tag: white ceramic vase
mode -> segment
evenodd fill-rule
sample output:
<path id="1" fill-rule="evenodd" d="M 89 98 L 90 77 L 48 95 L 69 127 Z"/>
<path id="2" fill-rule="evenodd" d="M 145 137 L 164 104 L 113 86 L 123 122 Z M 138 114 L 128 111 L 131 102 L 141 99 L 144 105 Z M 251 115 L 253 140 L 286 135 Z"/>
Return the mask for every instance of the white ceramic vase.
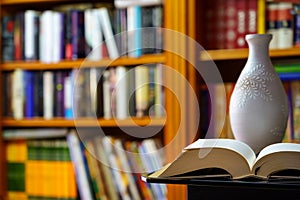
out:
<path id="1" fill-rule="evenodd" d="M 272 38 L 272 34 L 250 34 L 245 36 L 249 47 L 249 52 L 248 59 L 237 81 L 233 92 L 230 101 L 229 113 L 231 126 L 235 139 L 245 142 L 257 153 L 259 153 L 261 149 L 273 143 L 282 142 L 287 125 L 288 115 L 288 99 L 282 83 L 277 74 L 272 64 L 269 54 L 269 44 Z"/>

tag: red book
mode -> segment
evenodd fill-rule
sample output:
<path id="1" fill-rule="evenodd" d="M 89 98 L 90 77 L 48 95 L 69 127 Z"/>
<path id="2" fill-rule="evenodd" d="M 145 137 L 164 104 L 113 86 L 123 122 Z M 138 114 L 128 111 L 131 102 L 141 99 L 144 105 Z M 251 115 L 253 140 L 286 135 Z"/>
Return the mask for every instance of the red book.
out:
<path id="1" fill-rule="evenodd" d="M 247 4 L 248 0 L 238 0 L 236 1 L 237 13 L 236 17 L 237 23 L 237 30 L 236 28 L 237 33 L 237 37 L 235 41 L 235 48 L 245 48 L 247 47 L 247 43 L 246 42 L 245 37 L 247 30 L 248 22 L 247 24 L 248 16 L 248 6 Z"/>
<path id="2" fill-rule="evenodd" d="M 237 36 L 237 12 L 236 1 L 234 0 L 227 0 L 225 3 L 225 48 L 228 49 L 232 49 L 236 47 L 235 42 L 236 44 Z"/>
<path id="3" fill-rule="evenodd" d="M 248 34 L 256 34 L 257 32 L 257 8 L 258 10 L 257 5 L 257 0 L 248 0 L 248 31 L 247 29 Z"/>

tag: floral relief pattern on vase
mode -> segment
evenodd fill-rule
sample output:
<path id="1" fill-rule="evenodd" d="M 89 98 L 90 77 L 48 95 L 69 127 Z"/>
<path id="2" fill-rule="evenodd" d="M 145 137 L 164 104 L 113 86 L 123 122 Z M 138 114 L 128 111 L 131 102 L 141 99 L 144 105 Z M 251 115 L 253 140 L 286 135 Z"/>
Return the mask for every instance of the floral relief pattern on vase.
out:
<path id="1" fill-rule="evenodd" d="M 263 68 L 266 67 L 262 64 L 254 64 L 254 65 L 251 69 L 243 78 L 239 83 L 238 81 L 237 87 L 239 90 L 239 99 L 238 106 L 241 107 L 245 106 L 247 100 L 251 99 L 255 100 L 256 98 L 260 98 L 268 102 L 268 101 L 272 101 L 272 94 L 269 90 L 268 88 L 268 84 L 273 81 L 275 77 L 274 74 L 270 73 Z"/>

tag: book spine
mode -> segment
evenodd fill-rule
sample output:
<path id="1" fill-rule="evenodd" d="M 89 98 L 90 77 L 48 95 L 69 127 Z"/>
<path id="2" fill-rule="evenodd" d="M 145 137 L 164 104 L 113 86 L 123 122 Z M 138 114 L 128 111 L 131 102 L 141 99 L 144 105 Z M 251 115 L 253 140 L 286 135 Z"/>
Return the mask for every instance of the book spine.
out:
<path id="1" fill-rule="evenodd" d="M 128 104 L 127 100 L 128 92 L 127 80 L 126 77 L 128 76 L 126 68 L 123 66 L 118 66 L 116 69 L 116 76 L 117 78 L 115 94 L 116 92 L 116 118 L 119 119 L 124 119 L 128 116 L 127 113 Z"/>
<path id="2" fill-rule="evenodd" d="M 103 33 L 105 41 L 106 47 L 107 45 L 108 54 L 111 59 L 115 59 L 119 57 L 119 54 L 117 46 L 113 33 L 111 21 L 108 13 L 108 9 L 104 7 L 99 9 L 99 16 L 100 20 L 101 28 L 103 31 Z"/>
<path id="3" fill-rule="evenodd" d="M 50 63 L 52 62 L 53 44 L 53 35 L 52 31 L 53 21 L 53 11 L 49 10 L 42 12 L 40 19 L 40 49 L 39 47 L 40 55 L 40 61 L 46 63 Z"/>
<path id="4" fill-rule="evenodd" d="M 238 29 L 237 24 L 238 26 L 237 13 L 237 8 L 235 0 L 227 0 L 225 3 L 225 44 L 225 48 L 228 49 L 232 49 L 236 47 L 235 41 L 237 40 L 237 33 Z"/>
<path id="5" fill-rule="evenodd" d="M 216 44 L 213 46 L 217 49 L 225 49 L 226 36 L 225 32 L 226 23 L 224 23 L 225 15 L 225 7 L 226 1 L 224 0 L 217 0 L 216 4 L 216 8 L 215 27 L 216 35 L 214 40 L 213 40 Z"/>
<path id="6" fill-rule="evenodd" d="M 265 0 L 257 0 L 257 28 L 257 32 L 258 34 L 262 34 L 266 33 L 265 26 L 266 28 L 265 21 L 266 21 L 265 14 L 266 8 L 266 4 Z M 255 1 L 256 1 L 256 0 L 253 0 Z"/>
<path id="7" fill-rule="evenodd" d="M 76 181 L 80 196 L 81 199 L 89 200 L 93 200 L 93 196 L 91 192 L 87 174 L 86 171 L 81 149 L 80 144 L 80 142 L 75 132 L 75 130 L 72 130 L 67 136 L 67 140 L 70 151 L 71 160 L 72 160 L 76 176 Z"/>
<path id="8" fill-rule="evenodd" d="M 54 73 L 55 89 L 55 97 L 54 112 L 54 116 L 61 117 L 65 116 L 64 115 L 64 77 L 65 79 L 64 71 L 58 71 Z"/>
<path id="9" fill-rule="evenodd" d="M 37 117 L 42 117 L 43 115 L 43 103 L 44 105 L 43 98 L 43 84 L 44 86 L 43 79 L 43 72 L 41 71 L 35 71 L 33 75 L 34 95 L 34 116 Z"/>
<path id="10" fill-rule="evenodd" d="M 293 5 L 292 3 L 284 2 L 279 2 L 278 5 L 278 48 L 280 49 L 291 48 L 293 45 L 293 25 L 292 27 L 293 20 L 292 12 Z"/>
<path id="11" fill-rule="evenodd" d="M 73 79 L 72 74 L 65 77 L 64 84 L 64 115 L 66 119 L 73 119 L 72 99 L 72 94 L 73 88 L 72 90 Z"/>
<path id="12" fill-rule="evenodd" d="M 248 34 L 265 33 L 265 6 L 264 2 L 259 2 L 262 0 L 249 0 L 248 3 L 248 20 L 247 18 L 248 27 L 247 32 Z"/>
<path id="13" fill-rule="evenodd" d="M 248 18 L 247 13 L 248 15 L 248 9 L 247 0 L 239 0 L 241 1 L 236 1 L 237 13 L 236 19 L 237 21 L 237 37 L 235 41 L 235 48 L 246 48 L 247 46 L 247 44 L 245 40 L 245 36 L 248 31 L 247 29 L 248 23 Z"/>
<path id="14" fill-rule="evenodd" d="M 4 15 L 2 18 L 2 58 L 3 62 L 9 61 L 13 61 L 14 59 L 14 31 L 15 21 L 15 17 L 11 15 Z"/>
<path id="15" fill-rule="evenodd" d="M 106 69 L 97 68 L 97 81 L 96 96 L 96 116 L 99 117 L 103 117 L 104 115 L 104 98 L 107 98 L 105 97 L 104 96 L 104 90 L 103 92 L 104 86 L 104 70 Z"/>
<path id="16" fill-rule="evenodd" d="M 127 41 L 128 47 L 128 56 L 131 57 L 140 57 L 142 54 L 142 30 L 141 32 L 142 24 L 142 20 L 141 22 L 142 16 L 142 8 L 139 6 L 134 6 L 132 7 L 128 7 L 127 10 L 127 20 L 128 42 Z"/>
<path id="17" fill-rule="evenodd" d="M 16 119 L 23 119 L 24 115 L 24 95 L 25 97 L 24 90 L 23 82 L 24 80 L 24 71 L 20 69 L 16 69 L 13 73 L 12 88 L 12 99 L 13 113 L 13 117 Z"/>
<path id="18" fill-rule="evenodd" d="M 105 70 L 103 74 L 103 100 L 104 114 L 104 118 L 106 119 L 110 119 L 112 114 L 111 113 L 111 103 L 110 86 L 110 80 L 109 82 L 110 75 L 109 71 Z"/>
<path id="19" fill-rule="evenodd" d="M 151 7 L 142 7 L 142 20 L 141 25 L 143 29 L 142 34 L 142 54 L 147 54 L 154 53 L 155 51 L 154 46 L 155 48 L 155 35 L 156 31 L 154 28 L 150 28 L 154 26 L 153 21 L 153 15 L 154 9 Z"/>
<path id="20" fill-rule="evenodd" d="M 38 56 L 37 56 L 35 48 L 37 45 L 35 44 L 36 40 L 35 38 L 38 31 L 35 29 L 39 28 L 36 26 L 36 19 L 37 15 L 36 11 L 32 10 L 26 10 L 24 16 L 24 50 L 25 60 L 37 60 Z"/>
<path id="21" fill-rule="evenodd" d="M 31 118 L 34 117 L 34 79 L 34 75 L 32 71 L 24 71 L 24 76 L 25 94 L 25 112 L 24 116 L 27 118 Z"/>
<path id="22" fill-rule="evenodd" d="M 21 12 L 16 14 L 14 30 L 14 59 L 17 60 L 23 60 L 24 58 L 24 53 L 23 55 L 24 49 L 24 16 L 24 12 Z"/>
<path id="23" fill-rule="evenodd" d="M 8 73 L 3 73 L 2 85 L 3 93 L 3 105 L 7 105 L 5 106 L 3 106 L 3 116 L 8 117 L 13 117 L 12 99 L 12 80 L 13 72 L 6 72 Z"/>
<path id="24" fill-rule="evenodd" d="M 64 31 L 64 16 L 62 12 L 53 12 L 53 31 L 52 29 L 53 35 L 53 47 L 52 58 L 52 62 L 56 63 L 63 59 L 64 57 L 64 43 L 63 39 Z"/>
<path id="25" fill-rule="evenodd" d="M 266 21 L 266 32 L 273 35 L 273 37 L 270 43 L 269 48 L 272 49 L 277 49 L 278 47 L 278 10 L 278 4 L 276 3 L 268 3 L 266 7 L 267 7 L 266 16 L 267 14 Z"/>
<path id="26" fill-rule="evenodd" d="M 53 112 L 54 102 L 54 91 L 55 93 L 54 86 L 54 72 L 52 71 L 47 71 L 43 72 L 43 109 L 44 111 L 43 116 L 45 119 L 49 119 L 53 118 L 54 114 Z"/>
<path id="27" fill-rule="evenodd" d="M 139 66 L 135 67 L 135 84 L 136 90 L 135 94 L 136 100 L 136 115 L 137 117 L 141 117 L 145 116 L 148 109 L 149 103 L 149 68 L 146 66 Z"/>
<path id="28" fill-rule="evenodd" d="M 294 46 L 296 47 L 300 47 L 300 5 L 296 4 L 292 5 L 294 6 L 294 31 L 293 29 L 294 33 Z"/>
<path id="29" fill-rule="evenodd" d="M 294 72 L 292 73 L 280 73 L 278 74 L 279 78 L 283 81 L 288 81 L 299 80 L 300 78 L 300 72 Z"/>

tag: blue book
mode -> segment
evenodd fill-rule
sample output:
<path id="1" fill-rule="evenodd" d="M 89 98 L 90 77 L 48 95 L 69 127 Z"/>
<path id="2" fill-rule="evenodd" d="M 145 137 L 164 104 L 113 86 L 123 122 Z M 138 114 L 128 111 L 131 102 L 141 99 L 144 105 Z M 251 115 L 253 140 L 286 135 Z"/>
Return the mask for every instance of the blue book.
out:
<path id="1" fill-rule="evenodd" d="M 289 81 L 296 80 L 300 80 L 300 72 L 296 72 L 292 73 L 278 73 L 279 78 L 283 81 Z"/>
<path id="2" fill-rule="evenodd" d="M 25 95 L 25 116 L 26 118 L 30 118 L 34 116 L 34 75 L 32 71 L 24 71 Z"/>

